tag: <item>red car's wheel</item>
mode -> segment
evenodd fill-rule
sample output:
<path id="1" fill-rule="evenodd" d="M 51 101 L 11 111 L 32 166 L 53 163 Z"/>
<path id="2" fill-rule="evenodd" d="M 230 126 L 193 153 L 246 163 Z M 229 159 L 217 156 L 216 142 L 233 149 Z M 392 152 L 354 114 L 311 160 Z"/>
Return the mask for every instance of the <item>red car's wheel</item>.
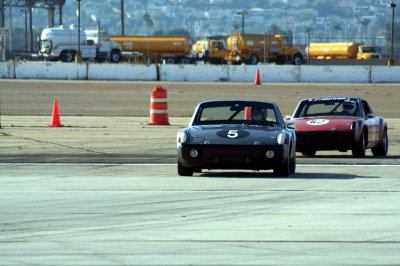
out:
<path id="1" fill-rule="evenodd" d="M 306 150 L 308 151 L 304 151 L 303 150 L 302 155 L 312 157 L 316 155 L 316 151 L 314 150 Z"/>
<path id="2" fill-rule="evenodd" d="M 378 146 L 371 148 L 371 150 L 374 156 L 386 156 L 388 151 L 388 143 L 387 130 L 384 130 L 384 132 L 382 140 L 379 144 Z"/>
<path id="3" fill-rule="evenodd" d="M 366 145 L 367 141 L 364 132 L 362 132 L 359 141 L 357 142 L 352 150 L 352 153 L 354 157 L 360 158 L 365 157 Z"/>

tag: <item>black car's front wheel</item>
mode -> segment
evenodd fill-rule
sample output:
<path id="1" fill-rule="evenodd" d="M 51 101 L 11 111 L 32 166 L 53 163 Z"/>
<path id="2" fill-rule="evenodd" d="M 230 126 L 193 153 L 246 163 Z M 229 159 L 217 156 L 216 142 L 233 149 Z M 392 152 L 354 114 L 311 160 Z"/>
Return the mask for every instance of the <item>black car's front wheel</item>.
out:
<path id="1" fill-rule="evenodd" d="M 295 174 L 296 168 L 296 157 L 294 157 L 290 159 L 290 174 Z"/>
<path id="2" fill-rule="evenodd" d="M 177 171 L 178 169 L 178 175 L 181 176 L 193 176 L 193 174 L 194 172 L 192 168 L 189 168 L 182 165 L 178 162 Z"/>
<path id="3" fill-rule="evenodd" d="M 290 160 L 291 159 L 287 158 L 273 169 L 273 172 L 274 176 L 281 177 L 288 177 L 291 171 Z"/>

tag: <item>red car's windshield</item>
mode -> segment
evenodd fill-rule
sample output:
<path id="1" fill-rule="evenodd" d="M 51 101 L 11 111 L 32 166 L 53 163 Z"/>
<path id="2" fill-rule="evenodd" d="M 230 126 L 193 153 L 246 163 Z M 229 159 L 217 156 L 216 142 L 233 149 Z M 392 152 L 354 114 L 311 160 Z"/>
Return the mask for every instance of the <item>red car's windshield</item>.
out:
<path id="1" fill-rule="evenodd" d="M 348 98 L 342 99 L 341 97 L 337 99 L 321 100 L 306 100 L 301 102 L 295 113 L 293 117 L 296 118 L 304 117 L 327 116 L 360 116 L 360 112 L 357 100 Z"/>

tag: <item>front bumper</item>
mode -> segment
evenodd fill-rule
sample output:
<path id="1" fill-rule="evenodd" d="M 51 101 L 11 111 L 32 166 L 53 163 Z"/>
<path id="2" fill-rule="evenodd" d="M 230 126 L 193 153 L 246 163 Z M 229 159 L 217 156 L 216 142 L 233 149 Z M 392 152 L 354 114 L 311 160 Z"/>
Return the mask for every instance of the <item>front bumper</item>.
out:
<path id="1" fill-rule="evenodd" d="M 297 144 L 296 145 L 296 151 L 300 152 L 305 151 L 316 150 L 314 151 L 323 150 L 349 150 L 354 147 L 355 139 L 355 135 L 354 131 L 334 131 L 328 132 L 324 131 L 312 132 L 302 132 L 296 131 Z"/>
<path id="2" fill-rule="evenodd" d="M 178 159 L 180 164 L 186 167 L 206 169 L 246 169 L 263 170 L 272 169 L 289 157 L 289 150 L 284 145 L 268 146 L 248 146 L 212 145 L 190 145 L 186 144 L 178 148 Z M 200 153 L 195 159 L 190 156 L 190 150 L 195 149 Z M 266 152 L 270 150 L 274 152 L 274 158 L 266 158 Z"/>

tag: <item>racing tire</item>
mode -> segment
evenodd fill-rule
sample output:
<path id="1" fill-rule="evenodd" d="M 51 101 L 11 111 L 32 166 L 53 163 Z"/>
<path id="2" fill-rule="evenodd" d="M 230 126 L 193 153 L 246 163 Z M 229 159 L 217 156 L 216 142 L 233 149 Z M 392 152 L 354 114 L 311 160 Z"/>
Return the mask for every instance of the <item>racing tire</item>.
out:
<path id="1" fill-rule="evenodd" d="M 316 155 L 316 151 L 314 150 L 306 150 L 308 151 L 303 151 L 301 152 L 303 156 L 312 157 L 314 157 Z"/>
<path id="2" fill-rule="evenodd" d="M 296 157 L 292 158 L 290 158 L 290 174 L 295 174 L 296 168 Z"/>
<path id="3" fill-rule="evenodd" d="M 279 177 L 288 177 L 290 174 L 291 169 L 290 168 L 290 159 L 285 159 L 285 161 L 280 163 L 278 166 L 273 169 L 273 172 L 274 176 Z"/>
<path id="4" fill-rule="evenodd" d="M 359 141 L 357 142 L 352 150 L 352 155 L 357 158 L 361 158 L 365 157 L 366 147 L 366 143 L 367 141 L 364 132 L 362 132 Z"/>
<path id="5" fill-rule="evenodd" d="M 382 140 L 379 144 L 378 146 L 371 148 L 372 154 L 375 156 L 386 156 L 388 151 L 388 140 L 387 131 L 385 128 Z"/>
<path id="6" fill-rule="evenodd" d="M 191 168 L 185 167 L 178 162 L 177 171 L 178 169 L 178 175 L 181 176 L 193 176 L 194 171 Z"/>

